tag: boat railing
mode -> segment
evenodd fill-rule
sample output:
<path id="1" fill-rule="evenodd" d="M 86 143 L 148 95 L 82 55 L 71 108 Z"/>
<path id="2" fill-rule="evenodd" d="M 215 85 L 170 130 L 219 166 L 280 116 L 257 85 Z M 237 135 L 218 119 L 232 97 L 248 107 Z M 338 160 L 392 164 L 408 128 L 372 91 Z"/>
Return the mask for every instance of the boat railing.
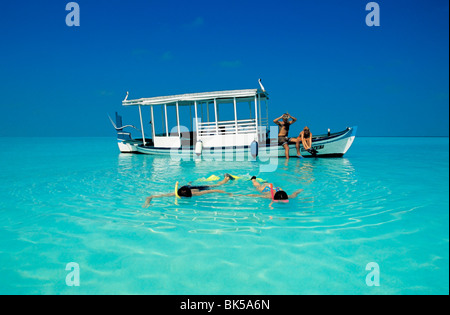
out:
<path id="1" fill-rule="evenodd" d="M 208 136 L 227 135 L 231 135 L 252 134 L 257 133 L 257 127 L 255 119 L 248 119 L 246 120 L 231 121 L 209 122 L 199 122 L 198 127 L 198 132 L 200 136 Z"/>
<path id="2" fill-rule="evenodd" d="M 261 118 L 260 123 L 261 126 L 269 126 L 269 122 L 268 118 Z"/>

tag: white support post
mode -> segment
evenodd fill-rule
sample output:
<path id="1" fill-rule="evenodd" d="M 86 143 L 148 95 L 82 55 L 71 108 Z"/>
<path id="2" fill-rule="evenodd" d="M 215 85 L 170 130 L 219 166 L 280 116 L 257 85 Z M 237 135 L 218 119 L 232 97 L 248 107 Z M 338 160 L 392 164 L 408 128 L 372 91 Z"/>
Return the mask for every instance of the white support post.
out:
<path id="1" fill-rule="evenodd" d="M 164 129 L 167 134 L 167 130 L 166 132 L 165 127 L 164 110 L 164 105 L 161 105 L 161 125 L 163 129 L 164 132 Z"/>
<path id="2" fill-rule="evenodd" d="M 197 136 L 197 138 L 199 134 L 198 123 L 198 116 L 197 105 L 197 101 L 194 101 L 194 105 L 195 117 L 196 128 Z"/>
<path id="3" fill-rule="evenodd" d="M 262 123 L 261 108 L 261 101 L 259 93 L 258 94 L 258 103 L 259 119 L 259 124 L 257 124 L 258 131 L 258 135 L 259 139 L 262 139 L 262 136 L 260 136 L 260 133 L 262 129 Z M 258 125 L 260 125 L 261 123 L 261 126 Z"/>
<path id="4" fill-rule="evenodd" d="M 262 120 L 261 107 L 261 100 L 259 94 L 258 95 L 258 103 L 259 119 L 259 124 L 262 124 Z"/>
<path id="5" fill-rule="evenodd" d="M 139 111 L 140 119 L 141 129 L 143 140 L 143 145 L 146 146 L 146 144 L 144 132 L 143 121 L 142 116 L 141 105 L 139 105 Z"/>
<path id="6" fill-rule="evenodd" d="M 258 104 L 257 97 L 255 94 L 255 119 L 256 129 L 258 137 L 257 142 L 259 142 L 258 124 Z"/>
<path id="7" fill-rule="evenodd" d="M 164 104 L 165 119 L 166 133 L 166 137 L 169 137 L 168 120 L 167 117 L 167 104 Z"/>
<path id="8" fill-rule="evenodd" d="M 177 126 L 178 136 L 181 137 L 180 128 L 179 112 L 179 106 L 177 101 L 176 104 L 176 110 Z"/>
<path id="9" fill-rule="evenodd" d="M 193 131 L 193 123 L 192 118 L 193 120 L 192 115 L 192 105 L 189 105 L 189 111 L 190 121 L 189 119 L 190 123 L 190 131 Z"/>
<path id="10" fill-rule="evenodd" d="M 217 102 L 215 98 L 214 100 L 214 107 L 215 119 L 216 131 L 216 135 L 219 135 L 218 122 L 217 106 Z"/>
<path id="11" fill-rule="evenodd" d="M 237 106 L 236 97 L 234 97 L 233 100 L 234 108 L 235 124 L 235 134 L 238 134 L 238 127 L 237 110 Z"/>

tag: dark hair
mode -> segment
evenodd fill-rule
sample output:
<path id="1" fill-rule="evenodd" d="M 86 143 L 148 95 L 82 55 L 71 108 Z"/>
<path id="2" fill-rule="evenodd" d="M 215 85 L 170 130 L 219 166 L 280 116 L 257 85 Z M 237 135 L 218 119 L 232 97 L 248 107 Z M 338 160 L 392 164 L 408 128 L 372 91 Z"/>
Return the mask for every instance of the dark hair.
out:
<path id="1" fill-rule="evenodd" d="M 305 127 L 303 131 L 304 132 L 304 136 L 307 137 L 311 136 L 310 135 L 310 129 L 307 127 Z"/>
<path id="2" fill-rule="evenodd" d="M 182 187 L 178 189 L 177 194 L 178 192 L 178 196 L 183 197 L 192 197 L 192 192 L 190 188 L 186 186 L 182 186 Z"/>
<path id="3" fill-rule="evenodd" d="M 286 192 L 284 191 L 280 191 L 276 192 L 273 199 L 276 200 L 288 200 L 288 196 Z"/>

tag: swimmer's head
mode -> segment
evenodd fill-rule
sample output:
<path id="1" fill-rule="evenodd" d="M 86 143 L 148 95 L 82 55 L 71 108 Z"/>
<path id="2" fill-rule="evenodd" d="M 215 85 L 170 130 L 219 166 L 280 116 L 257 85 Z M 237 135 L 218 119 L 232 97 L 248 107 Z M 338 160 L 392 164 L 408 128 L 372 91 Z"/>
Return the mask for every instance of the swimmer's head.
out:
<path id="1" fill-rule="evenodd" d="M 275 193 L 273 197 L 273 200 L 288 200 L 288 196 L 286 192 L 284 191 L 279 191 Z"/>
<path id="2" fill-rule="evenodd" d="M 192 192 L 190 188 L 186 186 L 184 186 L 179 189 L 178 188 L 177 194 L 178 192 L 178 196 L 183 197 L 192 197 Z"/>

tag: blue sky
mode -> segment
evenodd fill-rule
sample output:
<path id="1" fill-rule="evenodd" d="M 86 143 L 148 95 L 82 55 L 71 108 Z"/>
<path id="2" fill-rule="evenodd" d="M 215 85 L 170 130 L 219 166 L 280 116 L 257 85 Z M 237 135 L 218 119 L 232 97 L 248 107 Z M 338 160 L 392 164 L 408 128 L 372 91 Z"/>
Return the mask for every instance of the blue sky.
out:
<path id="1" fill-rule="evenodd" d="M 184 93 L 235 89 L 258 88 L 257 79 L 261 78 L 270 95 L 270 115 L 274 118 L 287 111 L 299 119 L 296 132 L 307 124 L 314 133 L 324 133 L 328 127 L 335 131 L 358 124 L 360 136 L 449 136 L 449 1 L 431 1 L 379 1 L 381 27 L 368 27 L 365 23 L 367 1 L 306 0 L 286 1 L 208 1 L 80 0 L 80 27 L 68 27 L 65 23 L 67 1 L 58 0 L 22 1 L 3 1 L 0 22 L 1 57 L 0 62 L 0 105 L 3 119 L 0 136 L 115 136 L 106 115 L 119 111 L 127 122 L 138 123 L 138 114 L 134 108 L 122 108 L 121 103 L 127 90 L 135 98 Z"/>

